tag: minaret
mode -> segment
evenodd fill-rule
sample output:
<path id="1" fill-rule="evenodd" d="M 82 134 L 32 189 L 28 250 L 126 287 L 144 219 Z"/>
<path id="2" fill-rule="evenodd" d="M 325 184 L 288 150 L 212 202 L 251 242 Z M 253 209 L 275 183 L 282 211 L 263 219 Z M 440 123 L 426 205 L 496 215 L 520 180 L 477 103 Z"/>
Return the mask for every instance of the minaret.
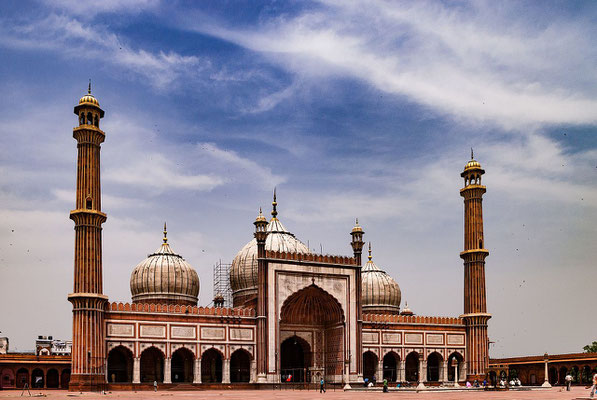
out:
<path id="1" fill-rule="evenodd" d="M 482 204 L 482 196 L 486 191 L 486 187 L 481 185 L 481 177 L 485 172 L 475 159 L 471 148 L 471 159 L 466 165 L 461 175 L 464 179 L 464 187 L 459 191 L 464 200 L 464 251 L 459 254 L 464 261 L 464 313 L 462 317 L 465 321 L 467 338 L 466 343 L 466 355 L 467 379 L 470 381 L 474 379 L 483 380 L 486 374 L 489 358 L 488 349 L 489 343 L 487 329 L 487 323 L 491 316 L 487 313 L 486 300 L 485 273 L 485 259 L 489 253 L 484 247 Z"/>
<path id="2" fill-rule="evenodd" d="M 73 136 L 77 141 L 78 154 L 77 161 L 76 206 L 70 213 L 70 218 L 75 222 L 74 291 L 67 296 L 73 307 L 72 364 L 69 391 L 88 391 L 105 382 L 105 371 L 104 314 L 107 298 L 102 291 L 102 240 L 101 235 L 102 225 L 106 220 L 106 214 L 101 212 L 100 155 L 100 146 L 105 138 L 104 132 L 99 129 L 99 122 L 105 112 L 99 107 L 99 103 L 91 93 L 91 82 L 87 94 L 81 98 L 78 105 L 74 107 L 74 112 L 78 117 L 80 126 L 73 128 Z"/>
<path id="3" fill-rule="evenodd" d="M 357 265 L 356 274 L 356 299 L 357 303 L 356 307 L 357 311 L 357 330 L 356 334 L 357 352 L 358 356 L 356 357 L 357 375 L 359 380 L 362 379 L 363 371 L 362 367 L 363 363 L 362 338 L 362 274 L 361 270 L 362 262 L 361 257 L 364 244 L 363 238 L 364 232 L 362 228 L 359 224 L 357 218 L 354 226 L 351 231 L 351 245 L 353 249 L 353 254 Z"/>
<path id="4" fill-rule="evenodd" d="M 268 223 L 260 208 L 259 214 L 254 223 L 255 227 L 255 231 L 254 235 L 257 241 L 258 273 L 257 316 L 257 330 L 256 335 L 257 343 L 257 355 L 256 360 L 257 366 L 257 381 L 264 384 L 267 380 L 267 351 L 268 345 L 267 318 L 267 266 L 265 258 L 266 255 L 265 246 L 266 239 L 268 234 L 266 230 Z M 275 190 L 272 215 L 275 218 L 276 203 L 275 198 Z"/>

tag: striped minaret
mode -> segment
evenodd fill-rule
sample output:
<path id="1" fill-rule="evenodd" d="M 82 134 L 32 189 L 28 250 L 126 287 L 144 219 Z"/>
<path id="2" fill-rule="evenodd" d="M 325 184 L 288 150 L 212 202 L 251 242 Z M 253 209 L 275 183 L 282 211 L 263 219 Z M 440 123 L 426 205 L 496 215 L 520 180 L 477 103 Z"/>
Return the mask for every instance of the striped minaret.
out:
<path id="1" fill-rule="evenodd" d="M 105 112 L 99 107 L 99 103 L 91 93 L 91 82 L 87 93 L 81 98 L 78 105 L 74 108 L 74 112 L 78 117 L 79 125 L 73 129 L 73 136 L 77 141 L 78 154 L 77 161 L 76 206 L 69 214 L 75 224 L 74 281 L 74 292 L 67 297 L 73 306 L 72 366 L 69 391 L 87 391 L 94 390 L 105 381 L 104 311 L 108 298 L 102 293 L 102 240 L 101 235 L 102 225 L 106 220 L 106 214 L 101 212 L 100 155 L 100 146 L 106 136 L 99 126 L 99 122 Z"/>
<path id="2" fill-rule="evenodd" d="M 487 188 L 481 184 L 481 177 L 485 172 L 475 159 L 471 148 L 471 159 L 466 165 L 461 175 L 464 179 L 464 187 L 459 191 L 464 200 L 464 251 L 459 255 L 464 261 L 464 313 L 463 318 L 465 322 L 467 338 L 466 345 L 466 358 L 467 378 L 470 382 L 475 379 L 483 380 L 487 371 L 489 358 L 488 351 L 489 343 L 487 327 L 487 323 L 491 316 L 487 313 L 486 300 L 485 273 L 485 259 L 489 253 L 484 247 L 482 203 L 482 197 Z"/>

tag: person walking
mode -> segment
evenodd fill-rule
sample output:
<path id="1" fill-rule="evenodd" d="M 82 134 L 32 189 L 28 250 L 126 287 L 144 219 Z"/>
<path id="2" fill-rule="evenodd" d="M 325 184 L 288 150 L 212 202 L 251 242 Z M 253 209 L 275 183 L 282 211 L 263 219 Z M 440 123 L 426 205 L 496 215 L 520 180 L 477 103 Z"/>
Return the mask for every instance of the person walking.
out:
<path id="1" fill-rule="evenodd" d="M 326 391 L 324 384 L 325 384 L 324 378 L 322 377 L 320 381 L 320 393 L 325 393 Z"/>
<path id="2" fill-rule="evenodd" d="M 591 398 L 593 398 L 597 387 L 597 374 L 596 372 L 593 376 L 593 384 L 591 388 L 590 397 Z"/>
<path id="3" fill-rule="evenodd" d="M 384 378 L 383 383 L 383 392 L 388 392 L 388 382 L 387 378 Z"/>
<path id="4" fill-rule="evenodd" d="M 568 388 L 565 390 L 570 391 L 570 389 L 572 381 L 572 376 L 568 373 L 565 377 L 566 387 Z"/>
<path id="5" fill-rule="evenodd" d="M 154 385 L 154 392 L 157 392 L 157 380 L 154 380 L 153 387 Z"/>

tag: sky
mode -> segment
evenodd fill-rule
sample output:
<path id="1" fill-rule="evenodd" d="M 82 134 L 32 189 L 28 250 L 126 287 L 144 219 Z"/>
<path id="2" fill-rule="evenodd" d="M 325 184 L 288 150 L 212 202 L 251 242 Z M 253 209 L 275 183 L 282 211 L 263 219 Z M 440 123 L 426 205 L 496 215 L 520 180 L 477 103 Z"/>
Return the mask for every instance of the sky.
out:
<path id="1" fill-rule="evenodd" d="M 351 255 L 349 233 L 357 217 L 373 247 L 373 260 L 400 283 L 402 298 L 417 315 L 459 316 L 463 311 L 463 232 L 462 171 L 472 150 L 486 172 L 484 206 L 487 294 L 491 357 L 573 352 L 596 340 L 597 322 L 592 316 L 595 298 L 597 245 L 597 3 L 590 1 L 495 2 L 387 1 L 212 1 L 106 0 L 98 3 L 71 0 L 23 1 L 0 4 L 0 268 L 1 336 L 9 336 L 11 351 L 33 350 L 37 334 L 71 339 L 71 304 L 66 300 L 73 287 L 74 230 L 68 213 L 74 206 L 76 144 L 71 135 L 78 118 L 71 112 L 92 79 L 92 91 L 106 113 L 101 126 L 107 136 L 102 148 L 102 209 L 109 216 L 103 230 L 104 293 L 113 301 L 130 301 L 129 276 L 134 267 L 161 244 L 163 222 L 167 220 L 169 244 L 197 270 L 201 281 L 200 306 L 212 300 L 212 270 L 216 261 L 229 262 L 252 237 L 254 221 L 260 206 L 269 211 L 273 188 L 277 187 L 279 220 L 315 252 Z"/>

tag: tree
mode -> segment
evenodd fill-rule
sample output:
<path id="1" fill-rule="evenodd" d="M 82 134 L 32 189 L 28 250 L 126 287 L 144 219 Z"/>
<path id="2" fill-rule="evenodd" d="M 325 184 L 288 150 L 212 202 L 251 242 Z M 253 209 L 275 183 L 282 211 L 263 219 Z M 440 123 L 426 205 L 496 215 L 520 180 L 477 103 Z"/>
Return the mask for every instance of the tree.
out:
<path id="1" fill-rule="evenodd" d="M 590 353 L 597 353 L 597 341 L 593 341 L 593 343 L 589 345 L 584 346 L 583 349 L 585 352 Z"/>

